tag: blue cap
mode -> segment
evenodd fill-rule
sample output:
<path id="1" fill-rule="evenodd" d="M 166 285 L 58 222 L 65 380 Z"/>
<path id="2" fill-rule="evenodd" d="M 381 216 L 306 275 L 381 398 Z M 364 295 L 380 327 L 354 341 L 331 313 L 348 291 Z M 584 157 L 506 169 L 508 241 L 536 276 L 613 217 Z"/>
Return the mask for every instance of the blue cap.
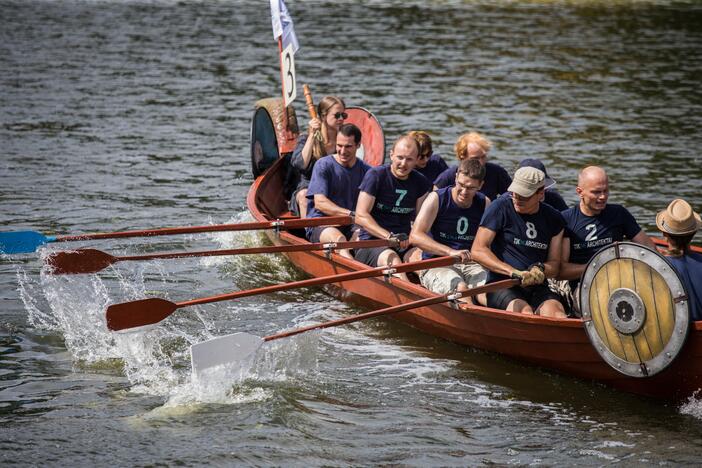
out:
<path id="1" fill-rule="evenodd" d="M 526 167 L 532 167 L 540 170 L 544 173 L 545 177 L 544 182 L 544 187 L 547 189 L 556 185 L 556 181 L 548 176 L 548 174 L 544 165 L 540 159 L 532 158 L 524 158 L 519 164 L 519 168 Z"/>

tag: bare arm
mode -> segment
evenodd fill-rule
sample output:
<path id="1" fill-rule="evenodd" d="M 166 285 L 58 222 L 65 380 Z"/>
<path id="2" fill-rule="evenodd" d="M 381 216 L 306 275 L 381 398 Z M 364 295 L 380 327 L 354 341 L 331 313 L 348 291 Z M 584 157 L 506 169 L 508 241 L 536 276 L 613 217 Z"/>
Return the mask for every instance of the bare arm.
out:
<path id="1" fill-rule="evenodd" d="M 564 280 L 575 280 L 580 278 L 586 267 L 586 264 L 569 263 L 570 257 L 570 239 L 565 237 L 562 241 L 559 273 L 557 279 Z"/>
<path id="2" fill-rule="evenodd" d="M 318 119 L 310 119 L 308 126 L 308 136 L 300 152 L 300 159 L 296 163 L 296 167 L 301 170 L 305 170 L 309 165 L 313 157 L 314 137 L 314 133 L 321 128 L 321 121 Z"/>
<path id="3" fill-rule="evenodd" d="M 631 240 L 636 243 L 646 246 L 657 252 L 657 247 L 651 238 L 642 230 L 631 239 Z"/>
<path id="4" fill-rule="evenodd" d="M 340 207 L 330 200 L 326 195 L 320 194 L 314 194 L 314 204 L 315 208 L 323 213 L 328 216 L 343 216 L 350 215 L 351 211 L 345 208 Z"/>
<path id="5" fill-rule="evenodd" d="M 385 239 L 389 237 L 391 233 L 387 230 L 381 227 L 375 220 L 370 213 L 375 202 L 375 197 L 366 192 L 360 191 L 356 208 L 356 224 L 360 226 L 373 236 L 377 238 Z"/>
<path id="6" fill-rule="evenodd" d="M 415 209 L 417 214 L 418 213 L 419 213 L 422 206 L 424 202 L 427 198 L 430 193 L 434 193 L 432 192 L 427 192 L 421 197 L 417 199 Z"/>
<path id="7" fill-rule="evenodd" d="M 438 195 L 433 191 L 427 197 L 421 207 L 413 225 L 410 235 L 410 243 L 420 248 L 425 252 L 435 255 L 442 256 L 448 255 L 461 256 L 464 261 L 470 261 L 470 255 L 468 251 L 458 251 L 436 241 L 428 234 L 436 218 L 439 205 Z"/>
<path id="8" fill-rule="evenodd" d="M 545 268 L 544 273 L 547 278 L 554 278 L 559 275 L 560 265 L 560 261 L 562 253 L 563 233 L 562 229 L 558 234 L 552 237 L 549 246 L 547 260 L 544 264 Z"/>
<path id="9" fill-rule="evenodd" d="M 490 248 L 493 241 L 496 235 L 494 231 L 484 227 L 479 227 L 471 251 L 471 255 L 473 259 L 487 269 L 499 274 L 510 276 L 516 269 L 497 258 Z"/>

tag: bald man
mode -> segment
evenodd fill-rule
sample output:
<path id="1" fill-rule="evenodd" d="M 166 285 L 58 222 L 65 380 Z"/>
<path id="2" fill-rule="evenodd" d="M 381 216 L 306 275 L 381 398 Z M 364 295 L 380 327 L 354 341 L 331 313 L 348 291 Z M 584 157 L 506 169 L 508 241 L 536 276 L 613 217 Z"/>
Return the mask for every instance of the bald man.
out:
<path id="1" fill-rule="evenodd" d="M 580 199 L 579 204 L 562 212 L 566 222 L 562 252 L 559 279 L 569 280 L 573 292 L 590 259 L 602 248 L 625 239 L 647 246 L 655 250 L 655 245 L 648 235 L 643 231 L 628 210 L 621 205 L 608 203 L 609 189 L 608 175 L 601 167 L 589 166 L 580 171 L 576 191 Z"/>
<path id="2" fill-rule="evenodd" d="M 361 184 L 356 209 L 355 223 L 361 227 L 359 238 L 363 240 L 376 238 L 385 239 L 398 238 L 398 235 L 405 234 L 404 238 L 395 249 L 384 247 L 357 249 L 355 259 L 373 267 L 398 264 L 410 257 L 408 236 L 411 229 L 411 221 L 432 189 L 431 182 L 414 169 L 417 163 L 419 151 L 417 142 L 410 135 L 404 135 L 396 141 L 391 151 L 391 163 L 382 166 L 371 168 L 365 175 Z M 406 275 L 397 275 L 403 279 L 407 279 Z"/>

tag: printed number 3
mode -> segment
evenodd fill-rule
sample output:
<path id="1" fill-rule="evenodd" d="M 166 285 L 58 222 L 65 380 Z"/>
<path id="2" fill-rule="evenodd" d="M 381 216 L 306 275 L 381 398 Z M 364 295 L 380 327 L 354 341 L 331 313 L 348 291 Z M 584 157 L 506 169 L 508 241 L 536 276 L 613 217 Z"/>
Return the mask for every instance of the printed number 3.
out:
<path id="1" fill-rule="evenodd" d="M 294 77 L 291 70 L 292 60 L 290 53 L 286 53 L 285 58 L 285 66 L 286 76 L 289 81 L 288 86 L 287 84 L 286 88 L 289 99 L 292 95 L 293 91 L 295 87 L 294 84 Z"/>
<path id="2" fill-rule="evenodd" d="M 399 196 L 397 200 L 396 201 L 395 206 L 400 206 L 401 202 L 406 195 L 408 191 L 409 190 L 396 189 L 395 191 Z"/>

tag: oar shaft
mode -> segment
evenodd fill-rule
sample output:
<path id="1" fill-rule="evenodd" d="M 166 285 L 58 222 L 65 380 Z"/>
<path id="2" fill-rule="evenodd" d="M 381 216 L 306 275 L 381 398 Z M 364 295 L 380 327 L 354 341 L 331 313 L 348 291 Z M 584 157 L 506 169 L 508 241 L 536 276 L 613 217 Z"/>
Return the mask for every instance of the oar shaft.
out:
<path id="1" fill-rule="evenodd" d="M 350 216 L 337 216 L 333 217 L 307 218 L 300 219 L 278 220 L 260 222 L 254 222 L 230 224 L 191 226 L 128 231 L 58 236 L 52 237 L 50 241 L 61 242 L 100 239 L 157 236 L 196 233 L 231 231 L 241 231 L 265 229 L 293 229 L 326 225 L 347 225 L 353 222 Z"/>
<path id="2" fill-rule="evenodd" d="M 353 241 L 330 243 L 295 244 L 275 246 L 267 246 L 231 249 L 185 252 L 161 253 L 116 257 L 116 261 L 137 261 L 157 259 L 170 259 L 196 257 L 222 256 L 294 252 L 324 250 L 328 249 L 333 250 L 368 248 L 386 246 L 390 244 L 390 241 L 385 239 L 373 239 L 365 241 Z"/>
<path id="3" fill-rule="evenodd" d="M 446 266 L 454 264 L 457 260 L 455 257 L 448 256 L 397 265 L 390 267 L 379 267 L 371 269 L 333 275 L 288 283 L 273 285 L 261 288 L 241 291 L 221 295 L 195 299 L 188 301 L 180 302 L 175 305 L 179 308 L 189 306 L 228 300 L 257 295 L 288 290 L 298 288 L 316 286 L 377 276 L 385 274 L 404 273 L 419 270 Z"/>
<path id="4" fill-rule="evenodd" d="M 455 294 L 446 294 L 446 295 L 419 300 L 408 303 L 377 310 L 323 323 L 300 328 L 264 337 L 262 341 L 270 341 L 299 334 L 316 329 L 320 329 L 338 326 L 372 318 L 384 315 L 388 315 L 408 310 L 432 305 L 449 301 Z M 460 297 L 468 297 L 518 285 L 519 281 L 515 279 L 509 279 L 493 283 L 461 293 Z"/>

